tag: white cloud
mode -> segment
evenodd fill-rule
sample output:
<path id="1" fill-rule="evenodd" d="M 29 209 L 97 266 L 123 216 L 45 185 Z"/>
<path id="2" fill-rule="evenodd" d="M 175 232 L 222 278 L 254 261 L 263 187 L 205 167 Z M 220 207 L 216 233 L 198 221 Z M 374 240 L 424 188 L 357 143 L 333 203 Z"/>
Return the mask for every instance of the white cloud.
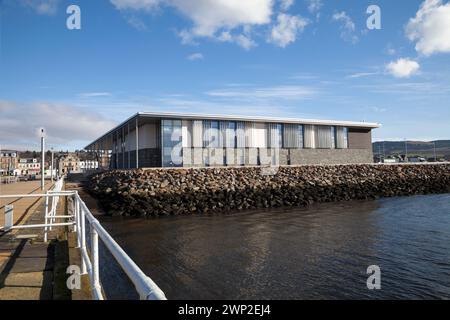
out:
<path id="1" fill-rule="evenodd" d="M 282 13 L 277 16 L 277 24 L 272 28 L 270 36 L 269 41 L 281 47 L 285 47 L 291 43 L 295 42 L 297 35 L 302 32 L 308 23 L 308 21 L 300 16 L 293 16 L 286 14 Z"/>
<path id="2" fill-rule="evenodd" d="M 412 41 L 416 41 L 417 42 L 415 47 L 418 52 L 427 56 L 437 53 L 450 53 L 450 2 L 443 4 L 443 0 L 425 0 L 422 4 L 415 17 L 410 19 L 407 25 L 406 30 L 407 37 Z"/>
<path id="3" fill-rule="evenodd" d="M 397 78 L 407 78 L 418 72 L 419 68 L 420 70 L 420 65 L 416 61 L 406 58 L 401 58 L 396 61 L 390 62 L 386 67 L 387 72 Z"/>
<path id="4" fill-rule="evenodd" d="M 111 96 L 111 93 L 107 92 L 88 92 L 86 93 L 80 93 L 79 96 L 84 98 L 101 97 L 106 97 Z"/>
<path id="5" fill-rule="evenodd" d="M 378 72 L 362 72 L 358 73 L 352 74 L 348 76 L 346 77 L 352 79 L 359 78 L 373 76 L 378 74 Z"/>
<path id="6" fill-rule="evenodd" d="M 20 0 L 21 4 L 31 8 L 37 12 L 35 13 L 46 15 L 52 15 L 56 13 L 58 6 L 58 4 L 59 0 Z"/>
<path id="7" fill-rule="evenodd" d="M 257 45 L 255 41 L 254 41 L 248 36 L 243 34 L 239 34 L 234 37 L 234 41 L 239 45 L 245 49 L 248 50 L 256 46 Z"/>
<path id="8" fill-rule="evenodd" d="M 162 0 L 110 0 L 110 1 L 117 9 L 122 10 L 144 10 L 149 11 L 153 9 L 159 5 L 161 1 Z"/>
<path id="9" fill-rule="evenodd" d="M 140 18 L 134 15 L 132 15 L 126 18 L 126 19 L 129 24 L 134 28 L 137 30 L 142 31 L 147 31 L 148 29 L 148 28 L 144 21 Z"/>
<path id="10" fill-rule="evenodd" d="M 396 55 L 398 51 L 398 50 L 393 47 L 391 43 L 387 43 L 389 44 L 386 46 L 385 50 L 384 50 L 386 54 L 391 55 Z"/>
<path id="11" fill-rule="evenodd" d="M 114 126 L 114 122 L 106 119 L 92 111 L 86 112 L 75 107 L 63 104 L 51 103 L 19 103 L 8 101 L 0 101 L 0 108 L 2 115 L 0 118 L 0 145 L 21 146 L 25 148 L 38 144 L 38 140 L 36 134 L 38 128 L 42 127 L 46 128 L 48 143 L 54 145 L 66 145 L 75 141 L 90 141 L 104 133 Z"/>
<path id="12" fill-rule="evenodd" d="M 336 13 L 332 16 L 332 20 L 341 23 L 340 30 L 341 28 L 341 37 L 343 40 L 355 43 L 358 41 L 358 37 L 355 34 L 356 27 L 353 21 L 347 14 L 345 11 L 341 11 L 343 12 Z"/>
<path id="13" fill-rule="evenodd" d="M 387 109 L 382 107 L 372 106 L 374 107 L 370 107 L 369 109 L 374 112 L 377 113 L 383 113 L 387 111 Z"/>
<path id="14" fill-rule="evenodd" d="M 222 41 L 233 42 L 247 49 L 256 45 L 247 31 L 252 26 L 257 26 L 266 25 L 271 22 L 271 18 L 274 0 L 217 0 L 213 1 L 209 0 L 110 0 L 118 10 L 136 10 L 153 11 L 156 7 L 167 6 L 175 8 L 190 20 L 193 24 L 191 28 L 185 29 L 178 32 L 183 44 L 195 44 L 195 39 L 201 37 L 207 37 Z M 223 37 L 224 32 L 229 34 L 228 38 Z"/>
<path id="15" fill-rule="evenodd" d="M 251 88 L 247 87 L 242 89 L 237 88 L 216 90 L 207 92 L 209 96 L 224 98 L 241 99 L 271 99 L 294 100 L 299 100 L 306 99 L 311 97 L 317 93 L 315 89 L 310 87 L 302 86 L 287 85 L 285 86 L 264 87 L 260 88 Z"/>
<path id="16" fill-rule="evenodd" d="M 320 0 L 306 0 L 307 4 L 308 11 L 311 13 L 316 13 L 320 10 L 323 5 L 322 1 Z"/>
<path id="17" fill-rule="evenodd" d="M 280 6 L 281 10 L 285 11 L 289 9 L 294 3 L 296 1 L 292 0 L 280 0 L 281 2 Z"/>
<path id="18" fill-rule="evenodd" d="M 257 45 L 256 42 L 251 39 L 250 36 L 243 34 L 232 35 L 229 31 L 223 31 L 216 39 L 222 42 L 232 42 L 236 43 L 245 49 L 248 50 Z"/>
<path id="19" fill-rule="evenodd" d="M 204 57 L 202 53 L 194 53 L 190 55 L 186 58 L 191 61 L 199 60 L 203 60 L 204 58 Z"/>
<path id="20" fill-rule="evenodd" d="M 171 0 L 167 2 L 174 6 L 182 13 L 193 21 L 194 25 L 191 31 L 194 36 L 214 36 L 218 30 L 223 28 L 230 29 L 245 25 L 261 25 L 269 23 L 272 12 L 273 0 L 218 0 L 214 1 L 206 0 Z"/>

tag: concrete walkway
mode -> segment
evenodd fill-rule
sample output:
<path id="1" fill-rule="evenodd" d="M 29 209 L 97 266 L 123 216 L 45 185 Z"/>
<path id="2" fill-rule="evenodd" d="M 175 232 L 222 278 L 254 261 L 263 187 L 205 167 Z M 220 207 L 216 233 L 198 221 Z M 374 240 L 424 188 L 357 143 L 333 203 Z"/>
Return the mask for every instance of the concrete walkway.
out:
<path id="1" fill-rule="evenodd" d="M 70 299 L 70 293 L 65 286 L 65 271 L 69 261 L 67 241 L 62 237 L 66 234 L 63 229 L 58 229 L 49 234 L 49 243 L 42 243 L 43 229 L 24 229 L 0 234 L 0 300 L 38 300 L 61 299 Z M 28 224 L 43 223 L 45 212 L 43 199 L 11 199 L 3 200 L 0 204 L 0 225 L 4 224 L 4 204 L 14 204 L 14 224 Z M 39 186 L 39 181 L 32 181 L 0 186 L 0 194 L 18 194 L 41 193 Z M 60 201 L 58 216 L 64 213 L 64 201 Z M 45 186 L 50 187 L 50 181 Z"/>
<path id="2" fill-rule="evenodd" d="M 40 202 L 39 198 L 17 198 L 9 199 L 0 199 L 0 226 L 4 226 L 4 209 L 5 205 L 13 204 L 14 208 L 14 224 L 20 224 L 24 223 L 32 212 L 37 208 Z M 11 184 L 0 184 L 0 195 L 30 194 L 38 194 L 43 193 L 40 188 L 40 181 L 28 181 L 24 182 L 19 182 Z M 52 185 L 50 181 L 46 181 L 46 189 Z"/>

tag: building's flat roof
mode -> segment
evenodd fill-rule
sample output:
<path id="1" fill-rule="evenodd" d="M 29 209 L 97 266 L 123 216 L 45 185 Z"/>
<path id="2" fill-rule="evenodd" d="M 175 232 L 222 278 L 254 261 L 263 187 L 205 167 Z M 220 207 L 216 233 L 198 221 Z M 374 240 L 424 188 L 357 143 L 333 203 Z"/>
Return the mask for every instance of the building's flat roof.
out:
<path id="1" fill-rule="evenodd" d="M 273 117 L 250 116 L 238 115 L 205 114 L 191 113 L 161 112 L 138 112 L 88 145 L 84 149 L 89 149 L 88 147 L 107 136 L 107 135 L 126 124 L 137 117 L 162 119 L 160 118 L 170 118 L 197 120 L 219 120 L 240 121 L 255 122 L 278 123 L 292 123 L 318 125 L 325 125 L 338 126 L 362 128 L 368 128 L 372 129 L 379 128 L 382 124 L 370 122 L 359 122 L 349 121 L 329 120 L 311 119 L 295 118 Z"/>
<path id="2" fill-rule="evenodd" d="M 168 113 L 146 112 L 139 112 L 138 115 L 159 118 L 173 118 L 207 120 L 226 120 L 239 121 L 262 122 L 270 122 L 293 123 L 306 124 L 329 125 L 344 126 L 368 128 L 376 128 L 380 127 L 380 124 L 376 123 L 330 120 L 308 119 L 298 118 L 266 117 L 254 116 L 232 115 L 210 114 L 182 113 Z"/>

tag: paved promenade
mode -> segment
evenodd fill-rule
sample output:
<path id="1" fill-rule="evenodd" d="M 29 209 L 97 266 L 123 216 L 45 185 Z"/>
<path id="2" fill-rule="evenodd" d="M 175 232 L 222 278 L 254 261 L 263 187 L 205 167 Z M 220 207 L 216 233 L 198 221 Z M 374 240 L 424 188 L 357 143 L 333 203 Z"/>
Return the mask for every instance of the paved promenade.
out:
<path id="1" fill-rule="evenodd" d="M 37 198 L 14 198 L 12 199 L 0 199 L 0 226 L 4 226 L 4 209 L 5 205 L 12 204 L 14 207 L 14 224 L 23 224 L 27 219 L 32 212 L 38 207 L 40 200 Z M 0 184 L 0 195 L 28 194 L 37 194 L 42 193 L 40 186 L 40 181 L 28 181 L 24 182 L 20 182 L 11 184 Z M 46 181 L 46 188 L 49 188 L 51 185 L 51 181 Z"/>
<path id="2" fill-rule="evenodd" d="M 37 300 L 60 299 L 70 299 L 70 293 L 60 284 L 65 284 L 65 269 L 68 262 L 68 255 L 67 241 L 57 241 L 56 239 L 62 232 L 51 232 L 49 239 L 54 240 L 47 243 L 42 243 L 42 229 L 24 229 L 0 234 L 0 300 Z M 0 200 L 0 226 L 4 225 L 4 206 L 8 204 L 14 205 L 14 220 L 15 224 L 43 223 L 45 209 L 43 199 L 31 198 L 22 199 L 6 199 Z M 42 193 L 39 181 L 30 181 L 0 186 L 0 195 Z M 63 214 L 64 202 L 61 203 L 58 214 Z M 50 187 L 52 183 L 46 182 L 46 188 Z"/>

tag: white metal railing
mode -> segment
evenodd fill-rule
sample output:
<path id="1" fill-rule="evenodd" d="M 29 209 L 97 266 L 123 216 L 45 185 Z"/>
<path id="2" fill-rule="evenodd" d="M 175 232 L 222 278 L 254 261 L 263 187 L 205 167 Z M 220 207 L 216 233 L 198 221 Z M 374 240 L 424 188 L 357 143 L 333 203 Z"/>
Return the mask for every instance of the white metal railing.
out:
<path id="1" fill-rule="evenodd" d="M 45 224 L 40 224 L 13 226 L 13 205 L 5 205 L 5 226 L 0 230 L 7 231 L 16 229 L 33 228 L 44 228 L 44 240 L 47 241 L 47 234 L 54 227 L 68 226 L 73 228 L 71 231 L 76 232 L 77 248 L 79 248 L 81 253 L 81 274 L 88 274 L 94 299 L 99 300 L 103 300 L 104 296 L 100 280 L 99 262 L 99 238 L 111 254 L 134 285 L 139 295 L 141 300 L 166 300 L 165 294 L 136 264 L 117 243 L 101 225 L 97 219 L 93 216 L 89 209 L 79 195 L 77 191 L 63 191 L 64 180 L 60 179 L 55 183 L 54 187 L 45 194 L 9 195 L 0 195 L 0 199 L 5 198 L 45 198 Z M 69 200 L 70 208 L 70 215 L 59 216 L 56 214 L 60 196 Z M 89 227 L 90 235 L 90 244 L 88 248 L 86 239 L 87 227 Z M 69 219 L 69 222 L 63 223 L 56 222 L 57 219 Z"/>
<path id="2" fill-rule="evenodd" d="M 30 198 L 45 198 L 45 220 L 44 224 L 34 224 L 14 225 L 14 205 L 5 205 L 5 225 L 1 229 L 6 232 L 8 231 L 20 229 L 27 229 L 44 228 L 44 241 L 47 242 L 48 230 L 52 230 L 53 227 L 72 226 L 75 224 L 72 220 L 73 216 L 68 215 L 62 216 L 57 216 L 56 213 L 58 203 L 61 196 L 67 196 L 67 192 L 62 190 L 64 182 L 63 178 L 61 178 L 45 194 L 30 194 L 8 195 L 0 195 L 0 199 L 17 198 L 17 199 Z M 56 219 L 63 219 L 68 220 L 68 222 L 56 223 Z M 49 201 L 51 198 L 51 206 L 49 211 Z"/>
<path id="3" fill-rule="evenodd" d="M 74 217 L 66 215 L 62 216 L 57 216 L 56 213 L 59 201 L 59 196 L 51 197 L 51 206 L 49 212 L 49 196 L 45 196 L 45 217 L 44 238 L 44 242 L 47 242 L 48 234 L 48 230 L 52 231 L 53 226 L 55 223 L 56 219 L 69 219 Z M 56 194 L 61 193 L 63 188 L 64 182 L 64 178 L 60 178 L 54 185 L 52 189 L 47 192 L 47 195 Z"/>

